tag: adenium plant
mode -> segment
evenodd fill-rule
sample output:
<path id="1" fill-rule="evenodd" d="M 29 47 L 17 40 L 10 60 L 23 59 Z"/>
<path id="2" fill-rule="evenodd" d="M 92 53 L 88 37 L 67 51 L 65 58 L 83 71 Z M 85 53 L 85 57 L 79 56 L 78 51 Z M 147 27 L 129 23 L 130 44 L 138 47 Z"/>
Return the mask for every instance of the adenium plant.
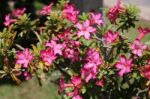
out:
<path id="1" fill-rule="evenodd" d="M 121 0 L 118 0 L 117 4 L 113 7 L 108 9 L 103 15 L 99 12 L 95 12 L 83 13 L 76 9 L 74 5 L 69 3 L 68 1 L 61 0 L 56 6 L 52 2 L 39 11 L 37 19 L 31 20 L 30 15 L 26 13 L 26 8 L 16 9 L 10 13 L 6 15 L 4 23 L 5 28 L 0 32 L 0 78 L 10 77 L 19 84 L 21 81 L 28 80 L 35 76 L 36 76 L 39 81 L 40 82 L 48 77 L 47 73 L 55 71 L 59 71 L 61 75 L 56 80 L 59 87 L 58 91 L 63 99 L 125 99 L 136 98 L 134 99 L 143 98 L 149 98 L 150 74 L 150 51 L 149 46 L 142 42 L 143 37 L 147 34 L 150 33 L 150 29 L 146 27 L 142 27 L 136 28 L 135 26 L 138 19 L 138 9 L 134 6 L 121 6 Z M 125 36 L 126 33 L 130 31 L 130 27 L 138 30 L 139 34 L 133 42 L 129 37 Z M 41 21 L 40 18 L 46 18 Z"/>

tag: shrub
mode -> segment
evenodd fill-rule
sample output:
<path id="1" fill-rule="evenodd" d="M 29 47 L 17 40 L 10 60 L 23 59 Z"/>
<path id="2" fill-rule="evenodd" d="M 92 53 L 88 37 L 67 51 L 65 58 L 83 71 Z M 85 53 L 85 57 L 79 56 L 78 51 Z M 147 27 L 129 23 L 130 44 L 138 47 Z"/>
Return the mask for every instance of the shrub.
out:
<path id="1" fill-rule="evenodd" d="M 59 93 L 63 98 L 82 99 L 88 99 L 113 98 L 111 99 L 118 98 L 130 98 L 149 97 L 150 59 L 149 47 L 141 41 L 146 34 L 150 32 L 149 28 L 139 26 L 138 30 L 140 35 L 133 41 L 129 37 L 125 36 L 126 32 L 129 32 L 131 27 L 132 28 L 136 29 L 135 26 L 138 19 L 138 9 L 134 6 L 131 5 L 127 6 L 121 6 L 120 0 L 118 2 L 114 7 L 107 9 L 105 14 L 97 13 L 96 12 L 82 13 L 75 9 L 74 5 L 71 4 L 67 1 L 61 0 L 58 4 L 54 5 L 53 3 L 43 7 L 39 13 L 36 20 L 30 19 L 31 14 L 25 13 L 27 8 L 15 9 L 12 13 L 6 14 L 4 24 L 6 26 L 0 33 L 0 78 L 10 77 L 18 83 L 25 80 L 28 80 L 35 75 L 40 82 L 46 79 L 48 75 L 47 74 L 56 70 L 60 72 L 61 74 L 58 79 Z"/>

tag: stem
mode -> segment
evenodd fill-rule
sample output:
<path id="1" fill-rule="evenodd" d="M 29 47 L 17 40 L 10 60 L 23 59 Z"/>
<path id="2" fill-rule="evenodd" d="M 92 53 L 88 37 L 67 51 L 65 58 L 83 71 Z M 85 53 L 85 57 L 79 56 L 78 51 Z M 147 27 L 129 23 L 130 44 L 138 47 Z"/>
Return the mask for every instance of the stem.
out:
<path id="1" fill-rule="evenodd" d="M 106 45 L 104 39 L 100 38 L 96 36 L 96 38 L 95 39 L 99 41 L 101 41 L 104 46 L 102 47 L 111 48 L 111 47 Z"/>
<path id="2" fill-rule="evenodd" d="M 118 31 L 126 24 L 123 24 L 117 28 L 116 31 Z"/>
<path id="3" fill-rule="evenodd" d="M 40 43 L 42 43 L 42 40 L 40 36 L 37 32 L 33 30 L 34 33 L 37 37 Z"/>
<path id="4" fill-rule="evenodd" d="M 112 91 L 110 90 L 108 97 L 108 99 L 112 99 L 111 98 Z"/>
<path id="5" fill-rule="evenodd" d="M 21 50 L 22 50 L 26 49 L 24 48 L 20 45 L 19 44 L 15 44 L 15 46 Z"/>
<path id="6" fill-rule="evenodd" d="M 104 48 L 100 50 L 103 51 L 104 59 L 107 60 L 108 58 L 108 54 L 107 53 L 108 49 L 112 48 L 111 47 L 105 44 L 105 42 L 103 38 L 98 38 L 100 37 L 96 36 L 95 39 L 101 42 L 102 42 L 103 47 Z"/>
<path id="7" fill-rule="evenodd" d="M 58 70 L 63 74 L 68 77 L 70 77 L 70 76 L 67 72 L 62 69 L 57 65 L 55 65 Z"/>
<path id="8" fill-rule="evenodd" d="M 136 95 L 137 96 L 139 96 L 139 94 L 145 92 L 149 90 L 149 88 L 147 88 L 142 90 L 138 89 L 138 91 Z"/>
<path id="9" fill-rule="evenodd" d="M 12 71 L 10 72 L 17 71 L 22 71 L 22 69 L 12 69 Z"/>
<path id="10" fill-rule="evenodd" d="M 111 53 L 112 55 L 113 50 L 115 47 L 116 46 L 113 46 L 108 53 L 106 57 L 107 60 L 111 59 L 110 58 Z"/>

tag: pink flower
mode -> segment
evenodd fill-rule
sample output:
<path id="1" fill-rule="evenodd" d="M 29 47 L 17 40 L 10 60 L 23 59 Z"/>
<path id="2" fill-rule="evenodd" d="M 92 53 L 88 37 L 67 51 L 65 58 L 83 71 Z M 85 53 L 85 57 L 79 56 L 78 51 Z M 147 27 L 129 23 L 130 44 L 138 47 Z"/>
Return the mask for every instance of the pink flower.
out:
<path id="1" fill-rule="evenodd" d="M 131 71 L 132 63 L 132 59 L 128 59 L 123 55 L 120 56 L 120 61 L 115 64 L 116 68 L 120 70 L 119 72 L 119 76 L 122 77 L 125 73 L 129 73 Z"/>
<path id="2" fill-rule="evenodd" d="M 72 91 L 74 92 L 68 92 L 67 95 L 68 96 L 72 97 L 72 99 L 82 99 L 81 95 L 80 94 L 80 90 L 77 88 L 76 88 Z"/>
<path id="3" fill-rule="evenodd" d="M 40 15 L 49 15 L 51 13 L 52 9 L 53 3 L 51 3 L 47 6 L 44 6 L 40 12 Z"/>
<path id="4" fill-rule="evenodd" d="M 141 43 L 140 40 L 136 39 L 132 45 L 130 45 L 130 47 L 132 51 L 132 53 L 138 56 L 142 56 L 143 55 L 143 51 L 147 49 L 147 45 Z"/>
<path id="5" fill-rule="evenodd" d="M 115 23 L 117 18 L 118 18 L 119 14 L 120 13 L 124 11 L 124 7 L 123 9 L 120 5 L 121 5 L 121 0 L 118 0 L 116 5 L 114 7 L 110 8 L 108 13 L 107 16 L 111 23 Z"/>
<path id="6" fill-rule="evenodd" d="M 103 87 L 104 85 L 104 79 L 102 79 L 97 81 L 96 80 L 96 85 L 99 86 Z"/>
<path id="7" fill-rule="evenodd" d="M 97 71 L 95 74 L 92 70 L 83 68 L 82 67 L 81 74 L 84 78 L 86 83 L 88 83 L 91 79 L 95 79 L 97 74 Z"/>
<path id="8" fill-rule="evenodd" d="M 29 80 L 30 79 L 30 75 L 29 72 L 25 71 L 23 74 L 25 78 L 25 80 Z"/>
<path id="9" fill-rule="evenodd" d="M 64 45 L 63 44 L 59 44 L 55 41 L 57 40 L 51 40 L 51 41 L 46 43 L 46 47 L 47 46 L 53 49 L 54 53 L 54 55 L 59 54 L 57 55 L 62 55 L 62 50 L 64 49 Z"/>
<path id="10" fill-rule="evenodd" d="M 13 14 L 15 17 L 19 17 L 23 15 L 26 10 L 26 8 L 18 9 L 18 8 L 13 11 Z"/>
<path id="11" fill-rule="evenodd" d="M 22 51 L 17 53 L 17 59 L 16 64 L 19 64 L 23 65 L 24 68 L 27 68 L 29 63 L 33 60 L 33 55 L 29 50 L 27 47 L 22 53 Z"/>
<path id="12" fill-rule="evenodd" d="M 99 12 L 98 14 L 90 13 L 90 23 L 92 24 L 96 24 L 100 26 L 104 24 L 104 22 L 102 18 L 102 16 Z"/>
<path id="13" fill-rule="evenodd" d="M 147 64 L 150 65 L 150 58 L 148 61 L 147 59 Z"/>
<path id="14" fill-rule="evenodd" d="M 79 76 L 73 76 L 71 79 L 72 85 L 73 83 L 75 87 L 80 88 L 82 87 L 82 78 Z"/>
<path id="15" fill-rule="evenodd" d="M 78 41 L 70 40 L 69 42 L 73 47 L 78 48 L 80 47 L 81 43 Z"/>
<path id="16" fill-rule="evenodd" d="M 73 88 L 73 91 L 65 93 L 67 94 L 65 95 L 72 97 L 72 99 L 82 99 L 82 97 L 80 95 L 80 89 L 82 86 L 82 78 L 79 76 L 72 76 L 71 81 L 73 83 L 69 84 L 65 84 L 64 79 L 64 77 L 61 77 L 60 81 L 59 79 L 59 94 L 60 94 L 67 88 L 71 88 L 69 87 Z"/>
<path id="17" fill-rule="evenodd" d="M 99 65 L 103 63 L 103 61 L 98 51 L 94 48 L 92 49 L 88 49 L 86 53 L 85 61 L 87 61 L 87 62 L 95 64 L 95 65 Z"/>
<path id="18" fill-rule="evenodd" d="M 79 59 L 79 52 L 74 50 L 73 48 L 68 48 L 66 47 L 63 53 L 63 56 L 66 58 L 70 59 L 72 63 L 73 62 L 80 60 Z"/>
<path id="19" fill-rule="evenodd" d="M 96 49 L 89 49 L 88 51 L 87 49 L 87 54 L 84 60 L 85 60 L 85 62 L 84 66 L 81 71 L 81 74 L 84 78 L 87 83 L 90 81 L 88 80 L 95 79 L 98 72 L 99 64 L 100 66 L 103 62 L 103 61 L 100 56 L 100 55 Z"/>
<path id="20" fill-rule="evenodd" d="M 75 85 L 71 84 L 65 84 L 64 79 L 64 77 L 61 77 L 59 81 L 59 89 L 58 93 L 61 94 L 62 94 L 62 93 L 65 89 L 65 88 L 69 87 L 73 87 Z"/>
<path id="21" fill-rule="evenodd" d="M 43 61 L 48 63 L 50 66 L 52 63 L 56 58 L 56 57 L 53 50 L 50 48 L 46 50 L 42 50 L 40 53 L 41 57 Z"/>
<path id="22" fill-rule="evenodd" d="M 71 33 L 71 29 L 69 28 L 65 30 L 66 31 L 57 35 L 58 38 L 66 41 L 69 41 L 69 37 Z"/>
<path id="23" fill-rule="evenodd" d="M 17 21 L 16 19 L 11 19 L 9 14 L 5 16 L 5 20 L 4 25 L 7 26 L 8 26 L 13 23 Z"/>
<path id="24" fill-rule="evenodd" d="M 112 31 L 108 31 L 104 36 L 106 44 L 109 44 L 114 43 L 117 39 L 118 37 L 119 39 L 119 33 L 115 32 L 113 33 Z"/>
<path id="25" fill-rule="evenodd" d="M 61 94 L 62 94 L 63 90 L 64 92 L 65 87 L 64 78 L 62 77 L 59 81 L 59 89 L 58 93 Z"/>
<path id="26" fill-rule="evenodd" d="M 145 28 L 139 27 L 138 30 L 140 33 L 137 39 L 141 40 L 146 34 L 150 33 L 150 29 L 149 28 Z"/>
<path id="27" fill-rule="evenodd" d="M 79 13 L 80 12 L 74 9 L 76 8 L 72 5 L 66 5 L 62 13 L 63 13 L 63 16 L 67 19 L 74 23 L 76 23 L 78 19 L 77 18 Z"/>
<path id="28" fill-rule="evenodd" d="M 92 33 L 93 35 L 96 31 L 96 28 L 90 26 L 90 21 L 88 20 L 86 20 L 83 24 L 79 23 L 76 24 L 77 29 L 79 29 L 79 32 L 78 30 L 77 34 L 79 37 L 84 36 L 86 40 L 87 39 L 90 39 Z"/>
<path id="29" fill-rule="evenodd" d="M 84 99 L 79 95 L 77 95 L 72 98 L 73 99 Z"/>
<path id="30" fill-rule="evenodd" d="M 143 75 L 148 79 L 150 80 L 150 65 L 146 66 L 144 66 L 144 70 L 140 70 Z"/>

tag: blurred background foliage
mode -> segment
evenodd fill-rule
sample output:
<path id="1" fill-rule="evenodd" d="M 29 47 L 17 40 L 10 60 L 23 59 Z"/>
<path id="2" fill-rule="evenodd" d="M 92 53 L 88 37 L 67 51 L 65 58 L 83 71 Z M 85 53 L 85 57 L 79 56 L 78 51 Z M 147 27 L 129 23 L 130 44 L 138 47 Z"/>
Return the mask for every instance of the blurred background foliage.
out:
<path id="1" fill-rule="evenodd" d="M 52 3 L 56 4 L 58 0 L 0 0 L 0 31 L 3 27 L 4 29 L 3 21 L 4 23 L 5 15 L 9 13 L 14 9 L 17 8 L 21 8 L 25 7 L 27 9 L 26 12 L 27 13 L 32 13 L 31 18 L 35 18 L 36 16 L 36 11 L 37 11 L 43 7 L 44 5 L 48 5 L 50 2 L 54 2 Z"/>

